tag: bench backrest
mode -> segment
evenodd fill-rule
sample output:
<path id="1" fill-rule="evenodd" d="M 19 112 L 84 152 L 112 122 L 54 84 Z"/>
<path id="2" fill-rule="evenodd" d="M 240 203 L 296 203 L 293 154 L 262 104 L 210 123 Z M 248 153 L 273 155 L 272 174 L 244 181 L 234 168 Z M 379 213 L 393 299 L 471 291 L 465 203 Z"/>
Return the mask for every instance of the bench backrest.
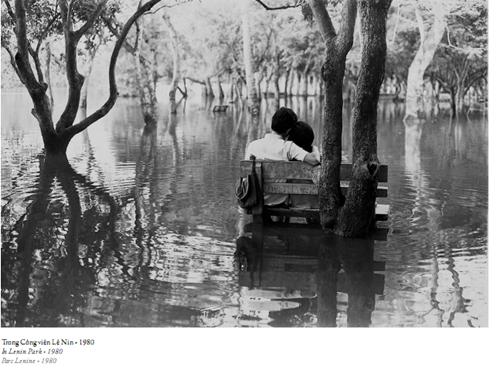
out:
<path id="1" fill-rule="evenodd" d="M 293 194 L 318 195 L 318 185 L 311 183 L 297 183 L 296 181 L 286 182 L 271 182 L 271 180 L 279 179 L 284 180 L 312 180 L 314 172 L 320 170 L 305 163 L 293 161 L 289 162 L 256 161 L 256 170 L 263 193 L 280 194 Z M 287 209 L 264 207 L 262 197 L 257 204 L 246 212 L 254 216 L 254 222 L 262 222 L 264 211 L 270 215 L 294 217 L 318 217 L 318 209 Z M 341 164 L 340 177 L 342 194 L 346 195 L 347 193 L 351 176 L 352 164 L 345 163 Z M 376 220 L 381 221 L 387 221 L 389 212 L 389 205 L 383 204 L 376 204 Z M 388 181 L 388 165 L 381 165 L 378 172 L 378 182 L 382 184 Z M 244 160 L 240 162 L 241 170 L 241 177 L 251 173 L 252 167 L 252 161 L 248 160 Z M 377 185 L 376 197 L 388 197 L 388 187 L 385 185 Z"/>
<path id="2" fill-rule="evenodd" d="M 314 168 L 310 165 L 303 162 L 298 162 L 294 161 L 288 162 L 256 161 L 256 170 L 259 175 L 259 180 L 265 193 L 284 194 L 304 194 L 313 195 L 318 194 L 318 186 L 314 184 L 291 183 L 281 182 L 280 183 L 268 182 L 275 179 L 296 180 L 311 180 L 313 176 Z M 348 186 L 348 181 L 350 181 L 351 175 L 352 164 L 346 163 L 341 164 L 340 176 L 342 191 L 346 193 Z M 388 165 L 381 165 L 378 174 L 378 182 L 383 183 L 388 181 Z M 241 172 L 243 176 L 251 172 L 252 164 L 252 160 L 243 160 L 241 163 Z M 387 197 L 387 186 L 378 186 L 377 197 Z"/>

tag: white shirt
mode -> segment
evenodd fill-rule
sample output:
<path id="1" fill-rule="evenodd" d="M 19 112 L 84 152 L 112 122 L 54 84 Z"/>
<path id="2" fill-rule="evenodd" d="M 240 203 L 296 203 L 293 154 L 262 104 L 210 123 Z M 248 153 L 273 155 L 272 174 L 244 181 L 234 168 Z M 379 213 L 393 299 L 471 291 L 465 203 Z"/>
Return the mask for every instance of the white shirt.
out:
<path id="1" fill-rule="evenodd" d="M 291 141 L 286 141 L 279 135 L 275 133 L 267 134 L 263 139 L 256 140 L 250 143 L 247 148 L 245 159 L 249 160 L 251 155 L 255 156 L 257 160 L 284 161 L 289 161 L 295 159 L 302 162 L 308 153 L 308 152 L 295 144 Z"/>
<path id="2" fill-rule="evenodd" d="M 286 141 L 279 135 L 274 132 L 270 134 L 266 134 L 264 138 L 251 142 L 248 146 L 246 152 L 245 159 L 249 160 L 251 155 L 255 156 L 257 160 L 282 161 L 289 161 L 295 159 L 302 162 L 308 153 L 308 152 L 301 148 L 291 141 Z M 264 205 L 276 205 L 282 203 L 288 199 L 289 195 L 277 194 L 264 194 Z"/>

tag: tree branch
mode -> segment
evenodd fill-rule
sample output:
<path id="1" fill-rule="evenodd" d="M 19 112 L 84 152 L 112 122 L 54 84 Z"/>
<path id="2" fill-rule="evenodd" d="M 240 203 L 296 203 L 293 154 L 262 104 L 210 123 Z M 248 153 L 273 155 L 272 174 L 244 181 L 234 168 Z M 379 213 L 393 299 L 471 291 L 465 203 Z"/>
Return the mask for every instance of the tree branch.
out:
<path id="1" fill-rule="evenodd" d="M 71 2 L 60 1 L 60 8 L 62 19 L 64 33 L 65 47 L 65 60 L 66 76 L 68 83 L 68 99 L 64 110 L 56 126 L 56 130 L 59 134 L 64 129 L 72 125 L 76 117 L 79 105 L 81 89 L 85 78 L 78 72 L 77 65 L 77 45 L 80 37 L 73 32 L 71 18 Z"/>
<path id="2" fill-rule="evenodd" d="M 25 5 L 23 0 L 15 0 L 15 7 L 16 11 L 14 16 L 16 21 L 16 28 L 15 32 L 17 40 L 17 46 L 18 50 L 15 56 L 15 62 L 22 77 L 21 79 L 30 93 L 37 91 L 43 88 L 36 79 L 29 60 L 29 44 L 27 36 L 26 13 Z"/>
<path id="3" fill-rule="evenodd" d="M 75 37 L 78 41 L 92 26 L 105 8 L 105 6 L 108 0 L 104 0 L 99 3 L 96 9 L 88 21 L 82 26 L 81 26 L 79 30 L 75 31 Z"/>
<path id="4" fill-rule="evenodd" d="M 2 47 L 7 51 L 10 57 L 10 63 L 20 80 L 24 85 L 25 83 L 21 74 L 15 61 L 15 55 L 11 49 L 6 44 L 2 43 Z"/>
<path id="5" fill-rule="evenodd" d="M 59 3 L 61 12 L 62 20 L 64 26 L 68 31 L 72 32 L 72 27 L 71 16 L 72 12 L 71 1 L 69 0 L 60 0 Z"/>
<path id="6" fill-rule="evenodd" d="M 16 22 L 16 16 L 10 4 L 9 0 L 5 0 L 5 2 L 7 9 L 8 13 L 13 21 Z"/>
<path id="7" fill-rule="evenodd" d="M 92 114 L 81 121 L 65 130 L 64 134 L 70 137 L 72 137 L 85 129 L 106 115 L 112 108 L 117 100 L 118 94 L 115 75 L 115 68 L 120 50 L 124 43 L 126 37 L 133 24 L 134 24 L 141 15 L 150 10 L 155 5 L 162 0 L 150 0 L 135 12 L 132 17 L 128 20 L 123 28 L 120 36 L 115 45 L 111 58 L 109 68 L 109 84 L 110 92 L 108 100 L 106 101 L 104 105 Z"/>
<path id="8" fill-rule="evenodd" d="M 286 9 L 295 8 L 299 7 L 303 5 L 303 1 L 296 1 L 295 4 L 291 5 L 286 5 L 274 7 L 271 7 L 264 3 L 263 1 L 259 0 L 254 0 L 258 3 L 264 8 L 267 10 L 281 10 Z"/>
<path id="9" fill-rule="evenodd" d="M 38 80 L 40 83 L 44 83 L 44 79 L 41 64 L 39 59 L 39 55 L 37 50 L 34 50 L 29 44 L 29 52 L 32 57 L 33 60 L 35 65 L 37 74 L 38 76 Z"/>
<path id="10" fill-rule="evenodd" d="M 195 83 L 199 83 L 200 84 L 205 85 L 205 81 L 203 80 L 199 80 L 192 77 L 190 77 L 186 76 L 186 79 L 191 81 Z"/>
<path id="11" fill-rule="evenodd" d="M 40 49 L 41 45 L 43 41 L 46 37 L 48 32 L 54 23 L 60 15 L 60 13 L 58 13 L 55 9 L 55 14 L 54 16 L 43 31 L 38 41 L 38 43 L 36 49 L 35 48 L 36 53 L 38 53 Z"/>
<path id="12" fill-rule="evenodd" d="M 161 9 L 166 8 L 172 8 L 177 6 L 182 5 L 189 2 L 189 0 L 184 0 L 181 2 L 179 2 L 175 4 L 171 5 L 163 5 L 152 12 L 148 12 L 148 14 L 155 14 L 161 10 Z"/>
<path id="13" fill-rule="evenodd" d="M 102 17 L 107 26 L 109 30 L 116 38 L 120 38 L 120 34 L 116 27 L 112 24 L 110 20 L 109 21 L 106 17 Z M 125 50 L 133 55 L 135 54 L 135 47 L 133 47 L 125 38 L 123 45 L 123 46 Z M 140 55 L 141 60 L 144 65 L 148 65 L 149 62 L 142 56 Z"/>
<path id="14" fill-rule="evenodd" d="M 318 24 L 323 38 L 325 42 L 330 41 L 336 37 L 336 32 L 328 12 L 322 0 L 308 0 L 309 5 Z"/>
<path id="15" fill-rule="evenodd" d="M 339 45 L 342 50 L 342 53 L 346 55 L 350 50 L 352 48 L 354 32 L 357 14 L 357 0 L 345 0 L 342 10 L 342 19 L 341 24 L 339 29 L 340 45 Z"/>

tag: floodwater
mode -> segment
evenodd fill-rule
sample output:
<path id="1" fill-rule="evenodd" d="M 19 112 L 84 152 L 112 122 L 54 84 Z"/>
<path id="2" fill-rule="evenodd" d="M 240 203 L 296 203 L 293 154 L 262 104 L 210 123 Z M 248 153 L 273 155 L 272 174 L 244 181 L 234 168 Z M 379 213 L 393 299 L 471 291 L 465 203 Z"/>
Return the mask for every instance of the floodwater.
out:
<path id="1" fill-rule="evenodd" d="M 212 113 L 213 104 L 196 98 L 180 105 L 178 115 L 169 115 L 164 103 L 156 130 L 145 130 L 137 101 L 121 97 L 110 114 L 71 141 L 68 154 L 71 168 L 53 177 L 41 171 L 42 143 L 35 119 L 30 115 L 31 104 L 27 94 L 3 92 L 2 97 L 2 179 L 2 326 L 48 327 L 275 327 L 359 326 L 382 327 L 487 327 L 488 283 L 487 245 L 488 173 L 487 122 L 481 112 L 453 119 L 443 114 L 424 125 L 422 132 L 403 126 L 403 108 L 388 101 L 379 103 L 378 154 L 381 162 L 389 166 L 389 190 L 390 218 L 373 238 L 363 240 L 331 237 L 315 230 L 299 230 L 289 227 L 260 227 L 239 213 L 232 190 L 247 143 L 266 134 L 274 104 L 263 104 L 260 125 L 252 125 L 248 117 L 233 105 L 224 113 Z M 289 103 L 302 119 L 311 123 L 320 137 L 321 108 L 316 98 L 296 99 Z M 344 155 L 350 157 L 350 110 L 345 108 Z"/>

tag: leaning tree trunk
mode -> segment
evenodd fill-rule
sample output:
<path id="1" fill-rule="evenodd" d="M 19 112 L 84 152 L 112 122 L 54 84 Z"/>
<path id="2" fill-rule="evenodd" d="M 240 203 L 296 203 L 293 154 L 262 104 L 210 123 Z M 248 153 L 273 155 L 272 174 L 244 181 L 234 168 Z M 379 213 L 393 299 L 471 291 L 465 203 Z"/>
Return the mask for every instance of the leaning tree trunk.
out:
<path id="1" fill-rule="evenodd" d="M 161 0 L 150 0 L 138 9 L 125 24 L 111 54 L 109 65 L 109 96 L 102 106 L 90 115 L 75 124 L 80 102 L 81 90 L 84 80 L 83 76 L 78 72 L 77 65 L 78 44 L 82 36 L 88 32 L 105 8 L 105 2 L 99 2 L 86 22 L 75 31 L 72 21 L 72 7 L 65 2 L 59 2 L 65 46 L 66 77 L 68 84 L 68 99 L 64 110 L 55 126 L 52 115 L 50 101 L 46 91 L 48 86 L 44 81 L 39 61 L 37 49 L 32 56 L 37 74 L 32 69 L 30 56 L 32 49 L 27 36 L 29 23 L 27 17 L 26 2 L 19 0 L 15 0 L 15 12 L 7 6 L 9 14 L 15 22 L 15 33 L 17 40 L 17 52 L 15 56 L 16 71 L 30 95 L 34 106 L 32 113 L 38 121 L 45 149 L 47 156 L 57 156 L 66 157 L 66 150 L 72 138 L 106 115 L 113 107 L 117 99 L 118 94 L 115 76 L 115 68 L 120 50 L 130 29 L 140 16 L 147 12 Z"/>
<path id="2" fill-rule="evenodd" d="M 386 25 L 387 13 L 392 0 L 382 0 L 375 2 L 368 0 L 358 0 L 358 9 L 360 17 L 362 40 L 362 46 L 361 67 L 357 84 L 353 123 L 353 160 L 352 175 L 345 203 L 340 212 L 337 227 L 337 232 L 342 235 L 353 236 L 365 236 L 375 224 L 376 191 L 378 182 L 377 176 L 380 165 L 377 155 L 377 109 L 380 89 L 384 78 L 386 54 Z"/>
<path id="3" fill-rule="evenodd" d="M 423 92 L 424 88 L 424 75 L 425 71 L 433 59 L 435 53 L 442 37 L 446 29 L 446 19 L 447 13 L 446 6 L 442 0 L 434 0 L 431 5 L 433 10 L 434 20 L 428 31 L 426 30 L 422 19 L 418 9 L 416 9 L 416 15 L 418 20 L 421 39 L 419 48 L 413 61 L 409 69 L 407 79 L 406 102 L 406 107 L 405 120 L 409 120 L 415 118 L 421 118 L 423 115 L 424 96 Z"/>

